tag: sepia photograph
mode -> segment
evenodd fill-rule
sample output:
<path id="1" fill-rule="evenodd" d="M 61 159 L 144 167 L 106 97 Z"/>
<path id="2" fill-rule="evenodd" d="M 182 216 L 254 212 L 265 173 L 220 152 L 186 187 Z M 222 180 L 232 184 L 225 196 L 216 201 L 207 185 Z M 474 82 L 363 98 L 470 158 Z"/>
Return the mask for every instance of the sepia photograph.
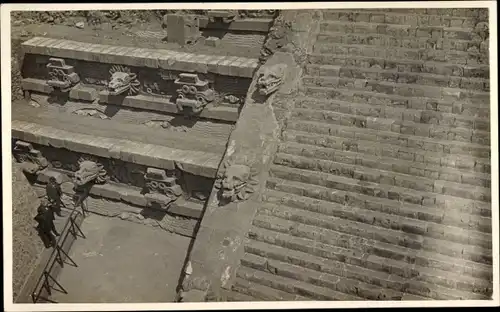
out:
<path id="1" fill-rule="evenodd" d="M 495 1 L 431 1 L 427 2 L 207 3 L 95 4 L 2 4 L 2 125 L 4 256 L 4 295 L 7 311 L 50 311 L 104 309 L 142 309 L 158 309 L 168 303 L 169 309 L 188 309 L 185 303 L 198 303 L 197 310 L 218 304 L 238 309 L 252 303 L 287 304 L 290 310 L 306 303 L 311 307 L 356 307 L 449 304 L 498 305 L 498 131 L 497 14 Z"/>

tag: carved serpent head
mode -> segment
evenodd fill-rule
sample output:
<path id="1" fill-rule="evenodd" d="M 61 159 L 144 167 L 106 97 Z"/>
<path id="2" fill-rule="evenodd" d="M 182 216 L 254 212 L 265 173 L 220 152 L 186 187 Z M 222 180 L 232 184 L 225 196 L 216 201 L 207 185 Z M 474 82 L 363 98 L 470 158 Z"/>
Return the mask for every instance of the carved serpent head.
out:
<path id="1" fill-rule="evenodd" d="M 114 65 L 110 70 L 111 77 L 109 82 L 107 86 L 109 91 L 111 95 L 118 95 L 122 94 L 131 95 L 135 95 L 139 92 L 140 84 L 137 78 L 136 74 L 131 72 L 130 69 L 120 65 Z"/>
<path id="2" fill-rule="evenodd" d="M 286 64 L 277 64 L 270 67 L 264 67 L 260 73 L 257 82 L 257 87 L 261 95 L 269 95 L 277 90 L 281 84 L 282 84 L 286 68 Z"/>
<path id="3" fill-rule="evenodd" d="M 219 172 L 214 186 L 219 190 L 219 196 L 223 203 L 245 200 L 249 198 L 251 194 L 255 192 L 258 184 L 258 170 L 248 162 L 229 159 L 224 162 L 223 167 Z"/>
<path id="4" fill-rule="evenodd" d="M 103 165 L 97 162 L 90 160 L 81 158 L 79 161 L 79 170 L 74 173 L 73 181 L 76 186 L 82 186 L 90 182 L 101 184 L 106 182 L 107 178 L 107 173 Z"/>

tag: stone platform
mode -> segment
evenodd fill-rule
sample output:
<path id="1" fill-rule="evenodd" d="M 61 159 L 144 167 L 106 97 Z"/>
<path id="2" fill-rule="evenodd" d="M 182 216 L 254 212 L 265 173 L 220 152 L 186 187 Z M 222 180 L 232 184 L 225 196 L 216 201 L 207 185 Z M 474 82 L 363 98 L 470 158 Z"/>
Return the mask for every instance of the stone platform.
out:
<path id="1" fill-rule="evenodd" d="M 104 157 L 114 158 L 171 170 L 178 164 L 185 170 L 197 175 L 213 178 L 225 148 L 225 141 L 203 140 L 181 133 L 170 131 L 158 131 L 141 126 L 125 125 L 107 120 L 102 120 L 90 118 L 80 118 L 79 116 L 62 114 L 50 114 L 41 108 L 34 108 L 27 105 L 14 105 L 12 109 L 12 134 L 14 138 L 42 145 L 68 149 L 72 151 Z"/>
<path id="2" fill-rule="evenodd" d="M 198 54 L 178 52 L 168 50 L 156 49 L 135 48 L 97 44 L 69 40 L 38 37 L 36 37 L 22 43 L 22 51 L 27 54 L 47 55 L 53 57 L 72 59 L 95 62 L 127 65 L 170 70 L 175 70 L 188 72 L 209 73 L 248 78 L 252 78 L 255 70 L 258 66 L 258 60 L 249 58 L 230 56 L 217 56 Z"/>

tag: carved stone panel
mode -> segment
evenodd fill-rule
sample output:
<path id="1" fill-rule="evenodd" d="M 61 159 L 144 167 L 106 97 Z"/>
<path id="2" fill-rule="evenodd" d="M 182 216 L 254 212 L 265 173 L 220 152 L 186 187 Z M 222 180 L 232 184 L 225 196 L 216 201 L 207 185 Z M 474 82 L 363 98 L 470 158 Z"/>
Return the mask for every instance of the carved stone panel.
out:
<path id="1" fill-rule="evenodd" d="M 80 77 L 75 71 L 74 66 L 67 65 L 64 59 L 58 58 L 50 58 L 47 67 L 49 78 L 47 82 L 48 85 L 63 92 L 67 92 L 73 87 L 80 82 Z"/>
<path id="2" fill-rule="evenodd" d="M 145 181 L 145 185 L 146 197 L 149 203 L 154 203 L 158 204 L 163 208 L 167 208 L 169 204 L 173 202 L 183 194 L 181 186 L 177 184 L 177 178 L 174 172 L 167 172 L 162 169 L 152 168 L 148 168 L 146 173 L 144 177 Z"/>
<path id="3" fill-rule="evenodd" d="M 144 188 L 145 182 L 144 175 L 146 171 L 146 167 L 142 165 L 137 164 L 115 159 L 110 159 L 106 162 L 106 166 L 110 176 L 111 181 L 141 188 Z"/>
<path id="4" fill-rule="evenodd" d="M 201 112 L 206 105 L 215 99 L 215 91 L 210 87 L 210 83 L 208 81 L 200 79 L 197 74 L 187 73 L 181 73 L 174 83 L 178 86 L 176 104 L 179 111 L 196 114 Z"/>

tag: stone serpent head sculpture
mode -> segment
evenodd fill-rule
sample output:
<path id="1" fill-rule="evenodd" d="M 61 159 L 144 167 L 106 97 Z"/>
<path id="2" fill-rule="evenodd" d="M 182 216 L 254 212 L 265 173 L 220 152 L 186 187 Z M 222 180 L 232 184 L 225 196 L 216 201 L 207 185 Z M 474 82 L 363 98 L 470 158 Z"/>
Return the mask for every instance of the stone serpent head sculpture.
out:
<path id="1" fill-rule="evenodd" d="M 110 72 L 111 77 L 107 86 L 108 90 L 111 95 L 135 95 L 139 93 L 140 83 L 138 79 L 136 74 L 131 72 L 130 69 L 120 65 L 115 65 L 111 67 Z"/>
<path id="2" fill-rule="evenodd" d="M 80 158 L 79 162 L 79 169 L 74 174 L 73 181 L 76 187 L 80 187 L 87 184 L 91 182 L 98 184 L 102 184 L 106 183 L 107 179 L 107 173 L 103 165 L 97 162 L 88 159 Z"/>
<path id="3" fill-rule="evenodd" d="M 243 158 L 240 159 L 230 158 L 223 163 L 223 167 L 219 170 L 215 184 L 215 186 L 219 191 L 218 195 L 221 205 L 231 202 L 236 202 L 248 199 L 252 193 L 256 191 L 259 183 L 258 176 L 258 169 L 249 161 Z"/>
<path id="4" fill-rule="evenodd" d="M 283 82 L 284 77 L 286 68 L 286 64 L 278 64 L 268 67 L 263 67 L 259 75 L 257 82 L 257 86 L 258 90 L 261 95 L 268 96 L 278 90 Z"/>

